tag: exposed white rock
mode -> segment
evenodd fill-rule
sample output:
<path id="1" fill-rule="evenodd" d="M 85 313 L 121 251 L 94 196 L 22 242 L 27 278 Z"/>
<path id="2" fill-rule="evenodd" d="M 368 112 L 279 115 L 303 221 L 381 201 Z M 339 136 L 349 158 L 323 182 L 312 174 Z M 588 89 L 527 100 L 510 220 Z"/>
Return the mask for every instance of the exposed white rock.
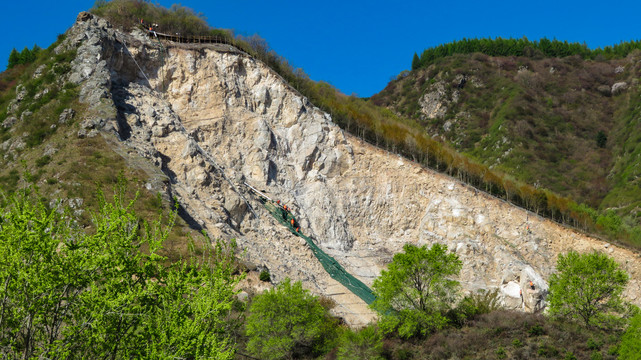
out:
<path id="1" fill-rule="evenodd" d="M 421 107 L 421 112 L 429 119 L 443 118 L 447 111 L 449 102 L 447 102 L 445 85 L 441 82 L 437 82 L 429 88 L 432 90 L 426 92 L 419 100 L 419 104 Z"/>
<path id="2" fill-rule="evenodd" d="M 612 85 L 611 93 L 614 95 L 616 95 L 622 92 L 627 89 L 628 85 L 626 82 L 618 82 Z"/>

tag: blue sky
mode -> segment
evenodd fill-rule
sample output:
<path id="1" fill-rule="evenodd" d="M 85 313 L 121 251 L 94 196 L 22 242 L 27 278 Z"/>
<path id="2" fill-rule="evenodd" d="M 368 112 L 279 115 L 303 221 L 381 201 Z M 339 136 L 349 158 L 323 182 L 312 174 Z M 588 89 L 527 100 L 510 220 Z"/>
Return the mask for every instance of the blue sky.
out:
<path id="1" fill-rule="evenodd" d="M 641 2 L 637 1 L 477 1 L 344 1 L 226 0 L 210 0 L 206 1 L 182 0 L 181 4 L 204 14 L 211 26 L 235 30 L 236 34 L 250 35 L 256 33 L 266 39 L 272 48 L 295 66 L 303 69 L 312 79 L 327 81 L 345 93 L 369 96 L 383 89 L 391 77 L 410 67 L 413 52 L 420 53 L 423 49 L 466 37 L 526 37 L 533 41 L 545 37 L 584 43 L 592 48 L 615 44 L 621 41 L 641 39 L 639 20 Z M 32 47 L 34 43 L 46 48 L 57 36 L 72 25 L 78 12 L 91 8 L 95 1 L 66 0 L 62 1 L 38 1 L 4 1 L 0 31 L 5 34 L 0 45 L 0 58 L 4 69 L 11 48 Z M 152 1 L 168 8 L 176 1 Z"/>

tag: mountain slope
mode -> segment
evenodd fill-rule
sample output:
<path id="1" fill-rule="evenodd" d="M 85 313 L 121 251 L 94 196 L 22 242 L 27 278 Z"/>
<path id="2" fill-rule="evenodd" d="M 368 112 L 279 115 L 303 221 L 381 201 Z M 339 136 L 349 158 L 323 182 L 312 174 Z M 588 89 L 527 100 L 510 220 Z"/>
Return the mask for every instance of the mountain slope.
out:
<path id="1" fill-rule="evenodd" d="M 389 84 L 383 91 L 372 97 L 372 102 L 418 121 L 430 135 L 442 139 L 455 148 L 489 167 L 506 173 L 521 181 L 539 186 L 602 210 L 613 208 L 631 225 L 638 226 L 640 197 L 636 180 L 636 141 L 639 137 L 638 110 L 640 95 L 637 78 L 641 75 L 641 51 L 635 50 L 624 59 L 602 60 L 584 60 L 577 55 L 560 58 L 487 56 L 483 54 L 458 54 L 437 59 L 429 66 L 417 69 Z"/>
<path id="2" fill-rule="evenodd" d="M 637 254 L 578 233 L 478 191 L 462 183 L 363 142 L 347 134 L 332 122 L 331 116 L 315 107 L 265 64 L 229 45 L 160 43 L 138 30 L 126 33 L 113 29 L 107 21 L 83 12 L 56 51 L 77 53 L 62 81 L 78 84 L 78 117 L 67 140 L 81 144 L 104 143 L 121 156 L 124 164 L 145 179 L 139 184 L 168 198 L 175 197 L 181 206 L 183 219 L 194 229 L 204 229 L 214 238 L 235 239 L 244 251 L 243 260 L 252 267 L 267 268 L 276 282 L 288 277 L 300 281 L 315 293 L 327 296 L 337 302 L 333 312 L 353 325 L 363 325 L 375 317 L 362 301 L 328 276 L 301 239 L 292 235 L 255 202 L 242 183 L 246 182 L 291 206 L 301 224 L 301 231 L 312 236 L 320 247 L 366 284 L 370 284 L 404 243 L 425 244 L 442 243 L 458 253 L 464 264 L 461 279 L 466 292 L 500 287 L 504 306 L 534 312 L 544 308 L 548 277 L 553 271 L 557 254 L 570 250 L 606 249 L 632 276 L 625 295 L 636 303 L 641 303 L 641 272 Z M 529 280 L 536 282 L 537 291 L 526 291 Z M 176 233 L 175 243 L 185 240 Z"/>

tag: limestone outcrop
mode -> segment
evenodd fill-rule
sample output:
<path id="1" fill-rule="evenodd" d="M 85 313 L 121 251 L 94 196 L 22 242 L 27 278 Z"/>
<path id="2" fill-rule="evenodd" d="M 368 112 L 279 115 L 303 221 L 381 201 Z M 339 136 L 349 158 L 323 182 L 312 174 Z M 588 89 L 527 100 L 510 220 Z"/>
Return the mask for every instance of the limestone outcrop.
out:
<path id="1" fill-rule="evenodd" d="M 104 21 L 88 14 L 79 18 L 60 48 L 78 46 L 78 53 L 69 79 L 81 84 L 81 99 L 90 105 L 92 117 L 87 120 L 86 135 L 95 130 L 107 137 L 116 137 L 121 145 L 149 160 L 168 177 L 168 181 L 156 184 L 157 189 L 177 198 L 192 226 L 206 230 L 214 238 L 235 239 L 246 252 L 246 261 L 268 269 L 276 282 L 288 277 L 300 281 L 314 293 L 331 297 L 338 305 L 333 311 L 352 325 L 364 325 L 375 317 L 362 301 L 326 274 L 303 240 L 289 233 L 265 212 L 242 185 L 245 181 L 292 207 L 304 233 L 313 237 L 322 249 L 337 259 L 347 270 L 369 285 L 405 243 L 424 244 L 443 243 L 459 255 L 464 264 L 460 279 L 466 293 L 486 289 L 500 289 L 505 307 L 530 311 L 544 310 L 548 276 L 553 273 L 557 255 L 568 250 L 586 251 L 596 249 L 609 252 L 632 277 L 625 296 L 641 305 L 641 270 L 638 253 L 604 243 L 541 218 L 393 154 L 371 146 L 343 132 L 323 113 L 261 62 L 228 45 L 159 44 L 138 33 L 125 34 L 115 31 Z"/>

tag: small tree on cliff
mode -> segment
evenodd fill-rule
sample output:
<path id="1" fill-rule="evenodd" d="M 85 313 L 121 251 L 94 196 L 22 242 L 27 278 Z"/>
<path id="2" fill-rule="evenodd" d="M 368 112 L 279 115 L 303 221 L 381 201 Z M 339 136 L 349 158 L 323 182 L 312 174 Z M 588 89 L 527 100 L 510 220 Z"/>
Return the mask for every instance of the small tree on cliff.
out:
<path id="1" fill-rule="evenodd" d="M 403 248 L 403 252 L 395 255 L 387 270 L 382 271 L 381 276 L 374 281 L 373 287 L 377 298 L 372 307 L 382 316 L 379 324 L 385 332 L 398 331 L 399 335 L 406 338 L 418 335 L 424 335 L 444 327 L 448 321 L 444 314 L 449 309 L 456 299 L 459 287 L 459 283 L 451 278 L 458 275 L 462 267 L 462 263 L 456 254 L 447 252 L 447 245 L 434 244 L 429 250 L 426 245 L 419 247 L 407 243 Z"/>
<path id="2" fill-rule="evenodd" d="M 550 279 L 550 292 L 549 303 L 550 314 L 562 318 L 580 320 L 587 326 L 603 326 L 616 319 L 614 315 L 625 310 L 621 295 L 628 281 L 628 276 L 613 259 L 604 254 L 596 251 L 588 254 L 579 254 L 575 252 L 570 252 L 565 255 L 559 255 L 557 262 L 557 273 L 552 275 Z"/>

